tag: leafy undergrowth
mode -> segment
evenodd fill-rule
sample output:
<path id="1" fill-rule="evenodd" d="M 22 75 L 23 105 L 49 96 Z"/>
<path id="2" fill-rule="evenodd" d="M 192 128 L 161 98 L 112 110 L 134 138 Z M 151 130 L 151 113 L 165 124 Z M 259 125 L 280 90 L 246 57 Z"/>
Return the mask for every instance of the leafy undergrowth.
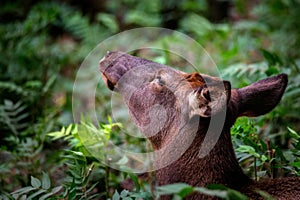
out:
<path id="1" fill-rule="evenodd" d="M 53 183 L 47 173 L 43 172 L 40 179 L 33 176 L 30 177 L 30 184 L 11 193 L 3 193 L 1 199 L 66 199 L 70 200 L 74 199 L 110 199 L 114 200 L 123 199 L 152 199 L 161 195 L 172 195 L 174 199 L 182 199 L 193 192 L 197 192 L 225 199 L 234 199 L 243 200 L 248 198 L 245 195 L 221 185 L 211 185 L 206 188 L 198 187 L 193 187 L 183 183 L 169 185 L 157 187 L 150 186 L 145 180 L 139 179 L 137 175 L 129 172 L 118 172 L 101 163 L 101 159 L 105 158 L 106 155 L 102 155 L 97 159 L 91 155 L 88 145 L 93 146 L 97 143 L 101 149 L 107 145 L 110 138 L 117 133 L 118 129 L 121 125 L 114 123 L 109 119 L 110 124 L 101 124 L 97 127 L 87 120 L 84 121 L 80 124 L 72 124 L 67 127 L 63 127 L 60 131 L 49 133 L 48 136 L 55 140 L 64 140 L 72 146 L 72 150 L 65 150 L 61 158 L 65 166 L 65 173 L 64 177 L 60 183 Z M 232 129 L 232 135 L 237 157 L 241 163 L 247 165 L 246 172 L 255 179 L 267 177 L 274 177 L 279 174 L 299 174 L 300 135 L 295 131 L 290 128 L 287 129 L 293 139 L 291 144 L 292 148 L 287 151 L 282 151 L 269 142 L 265 142 L 256 135 L 257 129 L 252 120 L 245 118 L 241 118 Z M 119 184 L 127 178 L 133 179 L 133 186 L 131 191 L 126 190 L 121 188 Z M 125 168 L 127 163 L 126 162 L 118 162 L 121 168 Z M 268 199 L 272 199 L 266 194 L 262 193 Z M 280 168 L 280 173 L 275 170 Z M 98 137 L 93 139 L 93 135 Z M 90 142 L 85 139 L 89 138 Z"/>
<path id="2" fill-rule="evenodd" d="M 193 1 L 189 0 L 175 1 L 163 1 L 153 0 L 149 1 L 127 0 L 121 4 L 116 0 L 107 1 L 105 5 L 93 6 L 91 16 L 88 9 L 60 2 L 61 1 L 4 1 L 0 8 L 0 130 L 0 199 L 152 199 L 161 194 L 173 194 L 175 199 L 180 199 L 192 192 L 197 191 L 227 199 L 246 199 L 243 195 L 235 191 L 219 186 L 204 188 L 194 188 L 185 184 L 177 184 L 156 188 L 133 173 L 119 171 L 108 167 L 99 161 L 107 158 L 106 150 L 101 150 L 110 142 L 117 144 L 126 141 L 131 151 L 145 152 L 147 147 L 146 140 L 128 136 L 123 138 L 119 137 L 122 125 L 103 121 L 96 125 L 84 120 L 79 124 L 72 124 L 72 90 L 76 70 L 86 56 L 99 42 L 120 31 L 143 26 L 163 26 L 173 21 L 175 29 L 191 36 L 205 48 L 217 65 L 223 78 L 231 81 L 233 87 L 242 87 L 260 79 L 281 73 L 288 73 L 289 83 L 281 102 L 270 114 L 254 119 L 240 118 L 232 129 L 232 138 L 237 157 L 246 174 L 256 180 L 294 175 L 300 175 L 300 111 L 300 89 L 299 26 L 300 2 L 292 0 L 270 0 L 262 1 L 250 11 L 243 1 L 233 1 L 235 10 L 242 10 L 241 19 L 232 21 L 228 19 L 217 24 L 211 23 L 206 17 L 209 7 L 206 0 Z M 96 101 L 101 119 L 105 119 L 109 112 L 108 107 L 110 95 L 109 91 L 103 88 L 97 88 Z M 169 51 L 155 51 L 153 60 L 173 66 L 179 66 L 181 61 L 174 60 Z M 157 43 L 162 43 L 162 48 L 177 42 L 176 38 L 170 36 L 165 38 L 158 38 Z M 121 184 L 129 178 L 133 180 L 132 191 L 123 190 Z M 98 152 L 96 159 L 83 144 L 87 142 Z M 125 157 L 117 157 L 116 164 L 123 165 L 129 160 Z M 242 18 L 246 10 L 252 17 Z M 96 74 L 92 71 L 87 73 Z"/>

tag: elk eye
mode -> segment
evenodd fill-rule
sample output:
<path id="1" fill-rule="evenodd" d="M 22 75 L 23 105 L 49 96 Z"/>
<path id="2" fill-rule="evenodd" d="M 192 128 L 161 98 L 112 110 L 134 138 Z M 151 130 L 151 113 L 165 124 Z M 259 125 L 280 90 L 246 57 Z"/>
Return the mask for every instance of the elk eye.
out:
<path id="1" fill-rule="evenodd" d="M 165 80 L 164 82 L 159 74 L 156 78 L 158 84 L 161 86 L 165 85 Z"/>

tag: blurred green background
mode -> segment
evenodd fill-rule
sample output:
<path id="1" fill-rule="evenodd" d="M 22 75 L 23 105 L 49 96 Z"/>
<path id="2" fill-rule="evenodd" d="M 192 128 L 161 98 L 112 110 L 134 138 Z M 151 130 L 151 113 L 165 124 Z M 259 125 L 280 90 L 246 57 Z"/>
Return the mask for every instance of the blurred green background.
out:
<path id="1" fill-rule="evenodd" d="M 240 119 L 232 130 L 233 140 L 237 156 L 248 175 L 255 178 L 288 176 L 292 174 L 299 174 L 300 164 L 300 72 L 300 0 L 170 0 L 166 1 L 152 0 L 100 0 L 77 1 L 73 0 L 51 1 L 14 1 L 2 0 L 0 8 L 0 162 L 0 198 L 7 199 L 81 199 L 98 199 L 117 198 L 118 191 L 123 193 L 118 199 L 133 198 L 151 199 L 154 193 L 149 183 L 138 180 L 135 174 L 117 172 L 102 164 L 90 155 L 84 148 L 78 136 L 79 131 L 94 131 L 104 135 L 103 146 L 109 139 L 118 144 L 120 139 L 117 135 L 121 126 L 108 120 L 99 121 L 99 126 L 95 126 L 88 120 L 80 124 L 74 124 L 72 116 L 72 89 L 77 70 L 87 55 L 100 42 L 117 33 L 134 28 L 148 26 L 162 27 L 177 30 L 191 36 L 206 49 L 218 66 L 223 78 L 231 81 L 234 87 L 241 87 L 260 79 L 280 73 L 287 73 L 289 77 L 289 85 L 281 102 L 271 114 L 255 119 Z M 105 88 L 98 88 L 100 91 L 96 98 L 99 105 L 103 105 L 103 116 L 109 115 L 109 110 L 105 109 L 109 101 L 109 91 Z M 127 192 L 121 188 L 121 184 L 128 176 L 134 180 L 134 192 Z M 177 64 L 166 53 L 162 52 L 155 59 L 167 65 Z M 127 138 L 129 144 L 137 145 L 141 140 Z M 141 51 L 136 55 L 143 55 Z M 170 35 L 169 42 L 173 39 Z"/>

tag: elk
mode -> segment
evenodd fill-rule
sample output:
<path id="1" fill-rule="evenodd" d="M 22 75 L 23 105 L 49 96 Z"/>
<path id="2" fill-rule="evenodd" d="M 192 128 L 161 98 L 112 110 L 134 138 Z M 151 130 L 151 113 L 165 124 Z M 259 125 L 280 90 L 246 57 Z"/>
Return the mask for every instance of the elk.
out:
<path id="1" fill-rule="evenodd" d="M 157 152 L 154 159 L 155 173 L 158 185 L 163 185 L 181 182 L 195 186 L 204 187 L 210 184 L 221 184 L 244 193 L 252 199 L 264 199 L 255 191 L 258 189 L 266 192 L 277 199 L 300 199 L 300 177 L 291 177 L 258 181 L 254 181 L 244 174 L 235 156 L 230 133 L 230 129 L 238 117 L 243 116 L 255 117 L 269 112 L 279 103 L 287 85 L 288 81 L 286 73 L 261 80 L 243 88 L 232 89 L 230 82 L 203 74 L 195 73 L 188 74 L 167 66 L 121 52 L 108 52 L 98 64 L 104 81 L 109 89 L 114 90 L 120 93 L 134 122 L 146 137 Z M 207 196 L 199 193 L 193 193 L 185 199 L 218 199 L 215 197 Z M 162 196 L 161 199 L 170 199 L 170 196 Z"/>

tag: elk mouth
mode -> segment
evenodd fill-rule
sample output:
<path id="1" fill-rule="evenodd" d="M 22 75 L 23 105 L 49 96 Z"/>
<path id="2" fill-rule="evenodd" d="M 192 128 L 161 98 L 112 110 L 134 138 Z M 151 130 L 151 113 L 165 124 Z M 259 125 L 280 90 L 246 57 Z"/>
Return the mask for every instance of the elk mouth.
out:
<path id="1" fill-rule="evenodd" d="M 126 73 L 126 70 L 122 69 L 123 70 L 118 69 L 118 65 L 120 65 L 120 60 L 122 61 L 122 59 L 119 59 L 122 57 L 124 53 L 120 52 L 110 52 L 108 51 L 104 57 L 99 61 L 99 69 L 102 74 L 102 78 L 105 84 L 109 89 L 113 91 L 114 90 L 116 85 L 122 74 Z M 118 73 L 123 72 L 120 74 Z"/>
<path id="2" fill-rule="evenodd" d="M 102 73 L 102 78 L 105 84 L 109 89 L 113 91 L 115 88 L 116 83 L 115 85 L 111 80 L 110 82 L 109 77 L 108 79 L 104 73 Z"/>

